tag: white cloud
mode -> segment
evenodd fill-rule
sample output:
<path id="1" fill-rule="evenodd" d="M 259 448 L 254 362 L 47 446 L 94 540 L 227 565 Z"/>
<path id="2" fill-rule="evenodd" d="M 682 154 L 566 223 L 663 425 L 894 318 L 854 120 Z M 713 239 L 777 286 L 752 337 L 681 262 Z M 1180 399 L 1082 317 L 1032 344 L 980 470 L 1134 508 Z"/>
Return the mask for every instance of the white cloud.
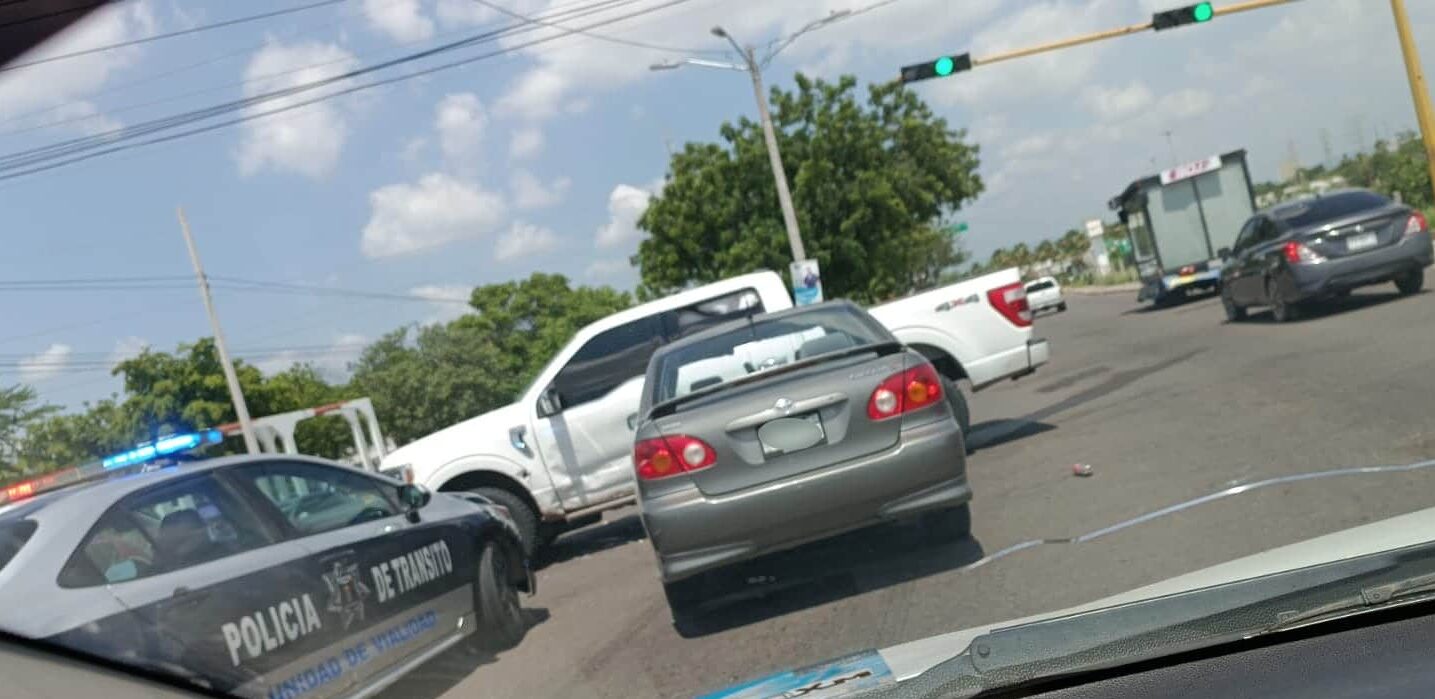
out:
<path id="1" fill-rule="evenodd" d="M 362 233 L 361 252 L 369 258 L 383 258 L 435 247 L 457 240 L 477 238 L 493 233 L 505 218 L 505 205 L 498 195 L 443 173 L 430 173 L 412 184 L 404 183 L 381 187 L 370 194 L 371 216 Z"/>
<path id="2" fill-rule="evenodd" d="M 474 93 L 447 94 L 437 105 L 435 124 L 443 154 L 451 161 L 471 167 L 478 153 L 488 119 L 482 104 Z"/>
<path id="3" fill-rule="evenodd" d="M 1004 158 L 1019 158 L 1036 156 L 1048 153 L 1053 146 L 1054 139 L 1050 133 L 1038 133 L 1023 138 L 1005 147 L 1002 152 Z"/>
<path id="4" fill-rule="evenodd" d="M 337 162 L 349 131 L 339 103 L 329 100 L 298 108 L 294 111 L 245 123 L 237 157 L 241 175 L 252 175 L 266 168 L 318 178 L 330 173 Z M 357 57 L 335 44 L 308 42 L 286 45 L 272 39 L 252 57 L 245 71 L 245 96 L 249 97 L 338 75 L 358 65 Z M 244 114 L 254 114 L 313 98 L 309 92 L 251 106 L 245 109 Z"/>
<path id="5" fill-rule="evenodd" d="M 432 299 L 434 303 L 433 312 L 425 322 L 427 324 L 450 321 L 471 311 L 467 303 L 471 297 L 474 287 L 465 285 L 425 285 L 409 289 L 410 294 Z"/>
<path id="6" fill-rule="evenodd" d="M 1083 101 L 1093 114 L 1102 119 L 1119 119 L 1138 112 L 1151 104 L 1155 100 L 1152 92 L 1146 84 L 1140 81 L 1135 81 L 1123 87 L 1089 86 L 1082 95 Z"/>
<path id="7" fill-rule="evenodd" d="M 143 47 L 128 47 L 29 67 L 0 74 L 0 118 L 8 118 L 70 104 L 79 98 L 100 89 L 114 74 L 135 64 L 143 53 Z M 26 62 L 126 41 L 153 34 L 160 29 L 149 0 L 140 0 L 136 2 L 116 3 L 96 10 L 33 51 L 21 57 L 19 61 Z M 58 120 L 56 113 L 47 112 L 34 114 L 33 123 L 47 123 Z M 86 104 L 79 109 L 93 110 L 95 106 Z"/>
<path id="8" fill-rule="evenodd" d="M 598 248 L 609 248 L 627 245 L 637 241 L 642 235 L 637 226 L 637 221 L 645 211 L 653 194 L 649 191 L 625 184 L 618 184 L 610 194 L 608 208 L 610 217 L 609 222 L 598 229 L 595 241 Z"/>
<path id="9" fill-rule="evenodd" d="M 36 354 L 18 361 L 21 382 L 32 383 L 50 378 L 62 372 L 69 363 L 73 350 L 69 345 L 57 343 Z"/>
<path id="10" fill-rule="evenodd" d="M 558 237 L 549 229 L 519 221 L 515 221 L 507 232 L 500 237 L 496 243 L 494 255 L 498 261 L 507 261 L 523 257 L 528 257 L 557 249 L 559 245 Z"/>
<path id="11" fill-rule="evenodd" d="M 1210 92 L 1202 89 L 1187 88 L 1163 96 L 1158 102 L 1156 108 L 1159 116 L 1169 120 L 1178 121 L 1201 116 L 1209 112 L 1215 102 L 1214 97 Z"/>
<path id="12" fill-rule="evenodd" d="M 625 259 L 602 259 L 591 262 L 584 270 L 584 276 L 590 279 L 600 281 L 611 280 L 633 270 L 631 263 Z"/>
<path id="13" fill-rule="evenodd" d="M 434 34 L 435 28 L 434 21 L 423 14 L 419 0 L 364 0 L 363 11 L 371 27 L 387 35 L 396 41 L 406 43 L 420 41 L 430 38 Z"/>
<path id="14" fill-rule="evenodd" d="M 517 159 L 524 159 L 532 157 L 541 152 L 544 144 L 543 132 L 535 126 L 528 126 L 515 130 L 510 146 L 510 157 Z"/>
<path id="15" fill-rule="evenodd" d="M 549 207 L 560 203 L 571 185 L 571 179 L 567 177 L 559 177 L 550 184 L 546 185 L 531 173 L 522 169 L 515 169 L 511 177 L 511 189 L 514 205 L 517 209 L 533 209 Z"/>
<path id="16" fill-rule="evenodd" d="M 136 336 L 128 336 L 117 340 L 109 357 L 109 363 L 113 365 L 139 355 L 150 346 L 149 340 Z"/>

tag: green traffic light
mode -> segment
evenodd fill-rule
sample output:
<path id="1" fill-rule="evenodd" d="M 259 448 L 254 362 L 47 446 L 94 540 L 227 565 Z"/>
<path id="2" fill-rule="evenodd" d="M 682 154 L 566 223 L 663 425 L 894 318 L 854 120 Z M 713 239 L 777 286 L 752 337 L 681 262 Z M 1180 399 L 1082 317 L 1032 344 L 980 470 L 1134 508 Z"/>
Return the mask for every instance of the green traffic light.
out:
<path id="1" fill-rule="evenodd" d="M 947 76 L 953 73 L 955 66 L 953 59 L 947 56 L 943 56 L 935 61 L 934 68 L 935 73 L 939 76 Z"/>
<path id="2" fill-rule="evenodd" d="M 1202 2 L 1195 5 L 1192 9 L 1192 16 L 1195 22 L 1199 23 L 1208 21 L 1212 19 L 1214 15 L 1212 4 L 1209 2 Z"/>

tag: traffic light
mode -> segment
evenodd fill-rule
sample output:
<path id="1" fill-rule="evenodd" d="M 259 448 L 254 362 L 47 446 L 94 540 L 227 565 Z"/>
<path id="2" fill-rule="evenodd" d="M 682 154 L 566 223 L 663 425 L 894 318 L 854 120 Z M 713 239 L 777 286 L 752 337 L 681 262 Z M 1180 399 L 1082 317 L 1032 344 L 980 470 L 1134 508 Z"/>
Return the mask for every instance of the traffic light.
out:
<path id="1" fill-rule="evenodd" d="M 945 77 L 957 72 L 970 70 L 972 66 L 969 52 L 958 55 L 943 56 L 931 61 L 906 66 L 901 69 L 901 82 L 906 83 L 938 77 Z"/>
<path id="2" fill-rule="evenodd" d="M 1152 28 L 1157 31 L 1181 26 L 1194 23 L 1203 23 L 1211 20 L 1214 16 L 1214 10 L 1211 2 L 1201 2 L 1196 4 L 1174 9 L 1153 13 Z"/>

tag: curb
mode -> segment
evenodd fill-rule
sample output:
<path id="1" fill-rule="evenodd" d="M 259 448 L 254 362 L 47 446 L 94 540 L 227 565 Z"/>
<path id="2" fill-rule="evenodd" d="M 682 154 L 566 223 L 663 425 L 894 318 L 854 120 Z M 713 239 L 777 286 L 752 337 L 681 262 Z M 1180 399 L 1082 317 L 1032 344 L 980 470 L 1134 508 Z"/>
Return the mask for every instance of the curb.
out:
<path id="1" fill-rule="evenodd" d="M 1102 286 L 1076 287 L 1064 287 L 1062 292 L 1074 295 L 1105 295 L 1123 293 L 1138 292 L 1143 287 L 1140 282 Z"/>

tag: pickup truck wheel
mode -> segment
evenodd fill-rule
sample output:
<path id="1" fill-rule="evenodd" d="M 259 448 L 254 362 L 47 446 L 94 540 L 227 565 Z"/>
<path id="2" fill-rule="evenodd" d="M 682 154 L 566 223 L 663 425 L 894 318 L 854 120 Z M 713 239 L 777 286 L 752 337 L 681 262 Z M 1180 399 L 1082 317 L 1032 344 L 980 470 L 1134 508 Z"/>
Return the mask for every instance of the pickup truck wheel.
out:
<path id="1" fill-rule="evenodd" d="M 947 399 L 951 410 L 962 432 L 964 440 L 969 434 L 971 425 L 969 408 L 964 395 L 956 381 L 943 377 L 943 388 L 946 392 Z"/>
<path id="2" fill-rule="evenodd" d="M 522 498 L 502 488 L 480 487 L 471 491 L 487 498 L 509 510 L 518 529 L 524 556 L 531 559 L 540 547 L 539 525 L 537 514 Z"/>
<path id="3" fill-rule="evenodd" d="M 1422 269 L 1417 269 L 1402 274 L 1395 278 L 1394 282 L 1400 294 L 1405 295 L 1410 295 L 1419 291 L 1422 287 L 1424 274 Z"/>
<path id="4" fill-rule="evenodd" d="M 475 610 L 477 618 L 477 627 L 473 636 L 473 645 L 480 650 L 494 652 L 512 648 L 520 642 L 526 631 L 526 626 L 511 565 L 511 558 L 498 549 L 495 543 L 487 543 L 480 554 L 475 583 Z"/>

